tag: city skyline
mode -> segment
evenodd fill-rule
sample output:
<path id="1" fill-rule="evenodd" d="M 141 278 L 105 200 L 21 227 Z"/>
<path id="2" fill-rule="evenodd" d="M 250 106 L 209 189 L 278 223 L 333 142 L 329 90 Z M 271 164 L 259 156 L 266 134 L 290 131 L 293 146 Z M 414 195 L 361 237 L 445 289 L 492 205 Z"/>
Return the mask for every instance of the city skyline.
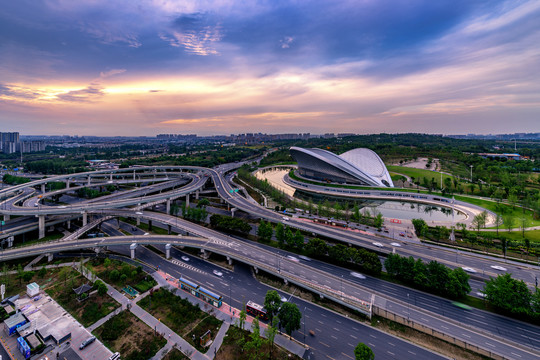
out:
<path id="1" fill-rule="evenodd" d="M 539 25 L 540 3 L 533 1 L 437 1 L 377 1 L 347 2 L 305 1 L 299 2 L 175 1 L 78 1 L 48 0 L 7 2 L 0 16 L 0 119 L 4 129 L 31 135 L 44 134 L 153 136 L 164 133 L 191 133 L 209 135 L 254 132 L 273 133 L 344 133 L 415 132 L 445 134 L 538 132 L 540 68 Z"/>

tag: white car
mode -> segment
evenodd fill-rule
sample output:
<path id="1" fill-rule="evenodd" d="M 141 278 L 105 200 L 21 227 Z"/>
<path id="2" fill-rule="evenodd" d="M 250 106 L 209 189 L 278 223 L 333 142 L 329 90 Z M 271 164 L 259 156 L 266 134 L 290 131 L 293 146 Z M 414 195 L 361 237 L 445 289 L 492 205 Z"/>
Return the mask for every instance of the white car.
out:
<path id="1" fill-rule="evenodd" d="M 138 211 L 139 212 L 135 212 L 136 215 L 143 215 L 143 213 Z"/>
<path id="2" fill-rule="evenodd" d="M 373 242 L 372 244 L 376 246 L 381 248 L 385 246 L 381 243 L 379 242 Z"/>
<path id="3" fill-rule="evenodd" d="M 190 260 L 189 257 L 188 257 L 184 255 L 185 256 L 181 256 L 181 259 L 184 261 L 188 262 Z"/>
<path id="4" fill-rule="evenodd" d="M 308 257 L 303 255 L 299 255 L 298 257 L 303 260 L 307 261 L 311 261 L 312 260 Z"/>
<path id="5" fill-rule="evenodd" d="M 223 273 L 221 271 L 217 270 L 213 270 L 213 274 L 219 277 L 222 277 L 223 275 Z"/>
<path id="6" fill-rule="evenodd" d="M 146 232 L 142 235 L 146 236 L 151 235 L 147 232 Z"/>
<path id="7" fill-rule="evenodd" d="M 490 267 L 496 270 L 502 271 L 506 271 L 508 270 L 504 267 L 497 265 L 493 265 Z"/>
<path id="8" fill-rule="evenodd" d="M 350 275 L 357 278 L 362 279 L 366 279 L 366 276 L 360 273 L 355 272 L 351 272 Z"/>
<path id="9" fill-rule="evenodd" d="M 475 269 L 468 267 L 462 267 L 463 270 L 470 273 L 476 273 L 477 271 Z"/>
<path id="10" fill-rule="evenodd" d="M 283 220 L 288 221 L 289 219 L 289 217 L 285 216 L 283 216 Z"/>
<path id="11" fill-rule="evenodd" d="M 285 296 L 281 296 L 281 302 L 287 302 L 287 298 Z"/>
<path id="12" fill-rule="evenodd" d="M 295 262 L 299 262 L 299 259 L 293 256 L 289 255 L 285 257 L 290 260 Z"/>
<path id="13" fill-rule="evenodd" d="M 395 247 L 401 247 L 401 245 L 400 244 L 396 242 L 392 242 L 391 245 Z"/>
<path id="14" fill-rule="evenodd" d="M 478 291 L 480 292 L 476 292 L 476 296 L 477 295 L 482 298 L 486 298 L 486 294 L 482 292 Z"/>

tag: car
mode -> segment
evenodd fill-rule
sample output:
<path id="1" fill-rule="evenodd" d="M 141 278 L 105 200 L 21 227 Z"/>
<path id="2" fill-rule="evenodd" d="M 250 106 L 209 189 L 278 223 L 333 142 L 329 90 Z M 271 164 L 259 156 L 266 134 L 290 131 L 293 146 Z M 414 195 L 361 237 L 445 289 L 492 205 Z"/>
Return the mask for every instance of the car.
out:
<path id="1" fill-rule="evenodd" d="M 379 242 L 373 242 L 372 244 L 376 246 L 381 248 L 385 246 L 381 243 Z"/>
<path id="2" fill-rule="evenodd" d="M 143 213 L 139 211 L 135 212 L 136 215 L 143 215 Z"/>
<path id="3" fill-rule="evenodd" d="M 293 256 L 289 255 L 285 257 L 290 260 L 295 262 L 299 262 L 299 259 Z"/>
<path id="4" fill-rule="evenodd" d="M 392 242 L 391 245 L 395 247 L 401 247 L 401 244 L 400 244 L 396 242 Z"/>
<path id="5" fill-rule="evenodd" d="M 287 302 L 287 298 L 285 296 L 281 296 L 281 302 Z"/>
<path id="6" fill-rule="evenodd" d="M 57 208 L 63 209 L 67 207 L 64 205 L 62 205 Z"/>
<path id="7" fill-rule="evenodd" d="M 408 239 L 409 238 L 412 238 L 412 235 L 411 234 L 407 234 Z"/>
<path id="8" fill-rule="evenodd" d="M 148 232 L 145 232 L 143 235 L 145 236 L 150 235 Z"/>
<path id="9" fill-rule="evenodd" d="M 185 256 L 181 256 L 181 259 L 184 261 L 188 262 L 190 260 L 189 257 L 184 255 Z"/>
<path id="10" fill-rule="evenodd" d="M 400 231 L 399 236 L 405 237 L 405 233 L 401 232 Z"/>
<path id="11" fill-rule="evenodd" d="M 366 276 L 360 273 L 355 272 L 351 272 L 350 275 L 357 278 L 362 279 L 366 279 Z"/>
<path id="12" fill-rule="evenodd" d="M 89 338 L 88 338 L 82 342 L 80 346 L 79 347 L 80 350 L 82 350 L 92 343 L 97 339 L 95 338 L 97 337 L 93 336 Z"/>
<path id="13" fill-rule="evenodd" d="M 219 277 L 222 277 L 223 275 L 224 274 L 220 271 L 216 269 L 214 271 L 213 269 L 213 274 Z"/>
<path id="14" fill-rule="evenodd" d="M 477 293 L 476 291 L 476 295 L 477 295 L 482 298 L 486 298 L 486 294 L 482 292 L 478 291 Z"/>
<path id="15" fill-rule="evenodd" d="M 282 220 L 288 221 L 289 219 L 289 217 L 285 216 L 281 217 L 284 219 Z"/>
<path id="16" fill-rule="evenodd" d="M 306 261 L 310 261 L 312 260 L 308 257 L 303 255 L 299 255 L 298 258 L 299 258 Z"/>
<path id="17" fill-rule="evenodd" d="M 494 265 L 490 266 L 490 267 L 496 270 L 502 271 L 506 271 L 508 270 L 504 267 L 497 265 Z"/>
<path id="18" fill-rule="evenodd" d="M 477 271 L 475 269 L 468 267 L 462 267 L 463 270 L 470 273 L 476 273 Z"/>

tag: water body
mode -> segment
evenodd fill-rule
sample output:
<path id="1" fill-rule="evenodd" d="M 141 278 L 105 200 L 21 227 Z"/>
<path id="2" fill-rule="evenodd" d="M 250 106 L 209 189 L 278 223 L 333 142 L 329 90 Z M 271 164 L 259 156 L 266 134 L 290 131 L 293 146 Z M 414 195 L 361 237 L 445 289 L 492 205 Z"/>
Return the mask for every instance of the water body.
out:
<path id="1" fill-rule="evenodd" d="M 369 211 L 371 214 L 379 212 L 386 218 L 392 218 L 405 220 L 418 219 L 422 219 L 427 222 L 432 221 L 452 221 L 452 209 L 446 207 L 417 203 L 400 201 L 368 200 L 364 199 L 323 196 L 297 190 L 294 196 L 307 201 L 311 200 L 316 203 L 327 201 L 333 205 L 336 201 L 343 206 L 348 203 L 351 210 L 355 204 L 360 208 L 360 212 Z M 458 211 L 454 211 L 453 221 L 460 222 L 466 220 L 466 215 Z"/>

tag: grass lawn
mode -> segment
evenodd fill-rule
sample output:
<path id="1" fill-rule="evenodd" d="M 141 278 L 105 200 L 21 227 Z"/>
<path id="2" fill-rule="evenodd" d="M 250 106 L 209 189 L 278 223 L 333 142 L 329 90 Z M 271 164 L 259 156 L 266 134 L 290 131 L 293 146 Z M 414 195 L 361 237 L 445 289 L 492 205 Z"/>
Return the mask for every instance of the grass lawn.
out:
<path id="1" fill-rule="evenodd" d="M 521 241 L 523 240 L 523 236 L 521 231 L 513 231 L 509 232 L 505 230 L 500 229 L 499 232 L 500 235 L 503 236 L 508 239 L 515 241 Z M 529 231 L 525 231 L 525 237 L 531 241 L 531 243 L 534 242 L 540 243 L 540 230 L 533 230 Z M 486 233 L 481 231 L 480 234 L 482 235 Z"/>
<path id="2" fill-rule="evenodd" d="M 46 292 L 62 306 L 66 310 L 85 327 L 89 326 L 116 309 L 120 305 L 115 301 L 106 294 L 101 296 L 96 293 L 92 295 L 84 301 L 80 302 L 77 300 L 77 296 L 72 289 L 88 282 L 86 278 L 70 268 L 63 268 L 71 270 L 65 280 L 60 279 L 55 285 L 47 288 Z M 64 273 L 60 272 L 60 277 L 64 279 Z"/>
<path id="3" fill-rule="evenodd" d="M 163 356 L 163 360 L 189 360 L 189 358 L 180 351 L 178 349 L 174 348 L 169 352 L 167 354 L 164 358 Z"/>
<path id="4" fill-rule="evenodd" d="M 429 182 L 433 177 L 438 188 L 441 189 L 441 173 L 429 170 L 413 168 L 409 167 L 397 166 L 390 165 L 386 168 L 390 171 L 397 174 L 402 174 L 410 177 L 414 177 L 415 181 L 419 181 L 422 185 L 422 178 L 427 178 Z M 442 174 L 443 182 L 444 182 L 446 178 L 450 178 L 452 181 L 453 177 L 446 174 Z"/>
<path id="5" fill-rule="evenodd" d="M 256 354 L 270 354 L 271 348 L 270 344 L 264 338 L 262 347 L 257 351 L 252 350 L 250 351 L 244 351 L 240 344 L 244 338 L 244 343 L 251 341 L 250 332 L 243 330 L 235 326 L 231 326 L 226 334 L 222 345 L 218 351 L 215 358 L 217 360 L 247 360 L 255 358 L 264 358 L 262 357 L 256 357 Z M 297 355 L 291 354 L 274 344 L 272 352 L 272 358 L 277 360 L 294 359 L 300 359 Z"/>
<path id="6" fill-rule="evenodd" d="M 155 317 L 161 319 L 162 322 L 169 327 L 176 333 L 197 347 L 197 349 L 202 350 L 198 345 L 198 337 L 208 330 L 212 331 L 211 339 L 214 339 L 222 322 L 203 311 L 197 306 L 193 305 L 187 300 L 179 297 L 164 289 L 159 289 L 152 294 L 139 301 L 139 305 L 150 313 Z M 196 335 L 196 342 L 193 342 L 192 335 Z"/>
<path id="7" fill-rule="evenodd" d="M 166 344 L 167 340 L 160 335 L 155 333 L 153 330 L 128 311 L 122 311 L 121 313 L 113 317 L 97 329 L 92 333 L 101 340 L 111 351 L 120 353 L 123 360 L 146 360 L 152 357 Z"/>

